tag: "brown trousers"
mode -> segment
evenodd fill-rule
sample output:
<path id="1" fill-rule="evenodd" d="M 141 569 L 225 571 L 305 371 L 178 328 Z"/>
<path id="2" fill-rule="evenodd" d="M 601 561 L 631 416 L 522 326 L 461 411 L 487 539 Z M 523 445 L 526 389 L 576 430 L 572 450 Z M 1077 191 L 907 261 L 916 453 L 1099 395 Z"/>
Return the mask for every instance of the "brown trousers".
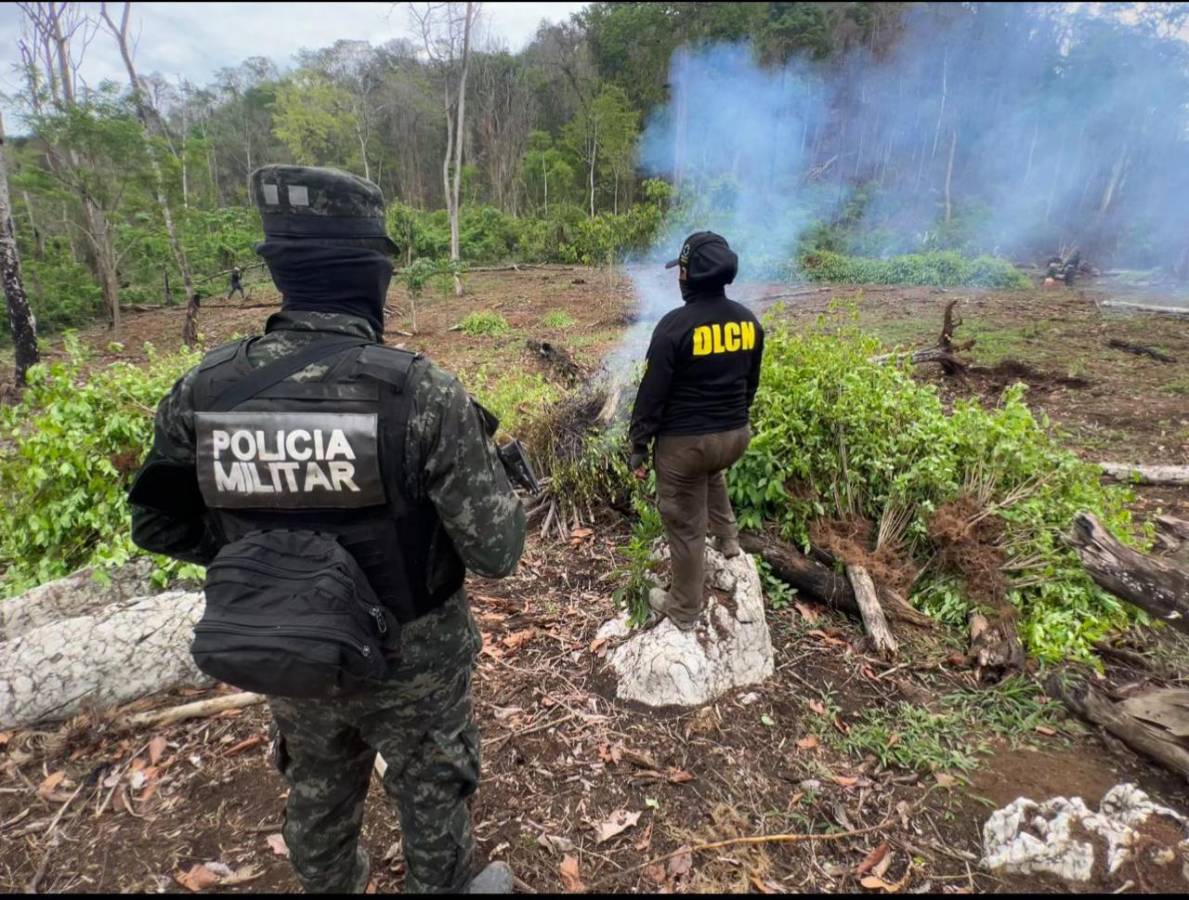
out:
<path id="1" fill-rule="evenodd" d="M 672 578 L 669 607 L 674 617 L 689 623 L 697 618 L 704 608 L 704 547 L 707 531 L 722 540 L 737 537 L 736 521 L 728 498 L 725 471 L 744 454 L 750 438 L 749 428 L 745 426 L 731 431 L 700 435 L 663 435 L 657 438 L 654 455 L 658 494 L 658 506 L 670 545 Z"/>

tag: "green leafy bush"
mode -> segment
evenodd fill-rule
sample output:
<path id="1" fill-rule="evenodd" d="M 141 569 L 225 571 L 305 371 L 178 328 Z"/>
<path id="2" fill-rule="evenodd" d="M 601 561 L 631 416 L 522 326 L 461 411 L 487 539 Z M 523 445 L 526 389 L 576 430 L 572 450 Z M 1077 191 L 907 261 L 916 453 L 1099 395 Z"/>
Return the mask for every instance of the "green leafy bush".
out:
<path id="1" fill-rule="evenodd" d="M 39 337 L 53 334 L 67 328 L 84 325 L 99 315 L 102 309 L 102 295 L 99 287 L 86 267 L 73 261 L 67 251 L 48 251 L 43 258 L 28 256 L 22 259 L 22 275 L 32 311 L 36 317 Z M 10 326 L 7 314 L 0 316 L 0 334 L 8 343 Z"/>
<path id="2" fill-rule="evenodd" d="M 1130 532 L 1129 491 L 1101 486 L 1098 471 L 1059 446 L 1025 404 L 1023 384 L 1008 388 L 997 407 L 988 410 L 974 400 L 958 401 L 948 415 L 934 388 L 914 381 L 906 367 L 868 362 L 882 347 L 849 323 L 838 333 L 828 333 L 823 320 L 801 335 L 774 324 L 767 335 L 761 384 L 752 413 L 754 439 L 729 477 L 732 499 L 742 528 L 756 528 L 765 522 L 775 523 L 785 537 L 807 547 L 811 521 L 857 515 L 890 529 L 918 561 L 936 552 L 926 526 L 931 514 L 945 502 L 972 495 L 1003 528 L 1002 548 L 1010 577 L 1007 598 L 1020 613 L 1019 630 L 1027 650 L 1042 659 L 1089 658 L 1092 643 L 1130 616 L 1120 603 L 1093 583 L 1063 539 L 1077 511 L 1092 511 L 1108 528 L 1126 539 Z M 960 583 L 933 568 L 919 581 L 913 600 L 929 613 L 952 625 L 963 625 L 973 606 Z"/>
<path id="3" fill-rule="evenodd" d="M 507 333 L 510 327 L 505 318 L 498 313 L 487 311 L 479 311 L 468 314 L 458 324 L 459 329 L 464 333 L 471 336 L 499 336 Z"/>
<path id="4" fill-rule="evenodd" d="M 151 352 L 146 367 L 122 363 L 88 371 L 88 360 L 78 340 L 67 335 L 67 358 L 31 368 L 28 388 L 18 404 L 0 410 L 0 494 L 5 499 L 0 516 L 0 594 L 11 595 L 89 565 L 118 565 L 141 553 L 130 541 L 130 514 L 125 494 L 131 477 L 151 444 L 154 408 L 179 376 L 199 361 L 198 352 L 162 357 Z M 182 570 L 177 564 L 162 560 L 161 575 Z"/>
<path id="5" fill-rule="evenodd" d="M 506 434 L 515 436 L 524 422 L 540 410 L 553 404 L 558 398 L 558 389 L 538 373 L 519 371 L 507 372 L 492 380 L 488 366 L 483 366 L 473 375 L 464 373 L 460 378 L 470 388 L 473 395 L 500 420 L 501 428 Z"/>
<path id="6" fill-rule="evenodd" d="M 812 281 L 945 286 L 960 286 L 1011 289 L 1028 288 L 1032 282 L 1006 260 L 988 256 L 969 258 L 952 251 L 944 251 L 877 258 L 847 256 L 826 250 L 817 250 L 801 254 L 798 260 L 800 275 Z"/>

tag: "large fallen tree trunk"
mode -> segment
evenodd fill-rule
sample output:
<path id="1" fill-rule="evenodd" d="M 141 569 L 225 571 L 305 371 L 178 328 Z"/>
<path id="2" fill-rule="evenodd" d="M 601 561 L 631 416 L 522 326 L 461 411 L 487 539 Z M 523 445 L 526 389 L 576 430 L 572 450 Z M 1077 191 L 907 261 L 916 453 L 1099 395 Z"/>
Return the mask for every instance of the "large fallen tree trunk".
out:
<path id="1" fill-rule="evenodd" d="M 776 575 L 806 596 L 853 616 L 861 617 L 862 612 L 852 586 L 845 574 L 841 574 L 803 554 L 790 544 L 759 534 L 745 533 L 740 535 L 740 545 L 748 552 L 760 555 Z M 932 627 L 934 623 L 930 617 L 912 607 L 894 592 L 884 589 L 878 593 L 885 616 L 892 620 L 922 627 Z"/>
<path id="2" fill-rule="evenodd" d="M 106 710 L 161 691 L 208 685 L 212 681 L 195 667 L 189 652 L 191 632 L 203 609 L 203 594 L 178 591 L 126 599 L 97 608 L 83 597 L 57 590 L 59 602 L 39 604 L 36 616 L 28 609 L 22 619 L 23 630 L 0 644 L 0 729 L 65 719 L 85 710 Z M 42 619 L 65 607 L 67 617 L 48 621 Z M 64 580 L 82 594 L 86 583 Z"/>
<path id="3" fill-rule="evenodd" d="M 1075 519 L 1071 542 L 1078 552 L 1083 564 L 1093 580 L 1103 588 L 1184 633 L 1189 633 L 1189 571 L 1169 561 L 1149 556 L 1124 545 L 1102 527 L 1092 515 L 1081 513 Z"/>
<path id="4" fill-rule="evenodd" d="M 1104 729 L 1134 750 L 1150 758 L 1162 766 L 1189 781 L 1189 749 L 1185 745 L 1183 736 L 1177 733 L 1180 729 L 1151 724 L 1142 718 L 1151 719 L 1151 711 L 1137 715 L 1130 700 L 1116 704 L 1100 694 L 1085 681 L 1062 672 L 1054 672 L 1045 681 L 1045 690 L 1052 697 L 1060 701 L 1078 716 Z M 1136 700 L 1150 699 L 1146 695 Z"/>
<path id="5" fill-rule="evenodd" d="M 1118 480 L 1153 485 L 1189 485 L 1189 466 L 1163 465 L 1146 465 L 1100 462 L 1099 466 L 1107 476 Z"/>

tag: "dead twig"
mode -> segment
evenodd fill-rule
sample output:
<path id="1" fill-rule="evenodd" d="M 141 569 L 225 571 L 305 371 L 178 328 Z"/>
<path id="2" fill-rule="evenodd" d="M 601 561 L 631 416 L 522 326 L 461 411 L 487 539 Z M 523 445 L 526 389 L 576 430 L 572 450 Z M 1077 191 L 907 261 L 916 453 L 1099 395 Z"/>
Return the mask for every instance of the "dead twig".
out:
<path id="1" fill-rule="evenodd" d="M 593 890 L 622 875 L 629 874 L 670 860 L 687 853 L 691 854 L 741 845 L 754 845 L 772 843 L 812 843 L 845 839 L 871 833 L 885 828 L 894 821 L 894 816 L 889 816 L 876 825 L 842 832 L 824 834 L 806 833 L 791 833 L 742 837 L 685 847 L 665 855 L 651 859 L 643 863 L 606 877 L 590 885 Z"/>

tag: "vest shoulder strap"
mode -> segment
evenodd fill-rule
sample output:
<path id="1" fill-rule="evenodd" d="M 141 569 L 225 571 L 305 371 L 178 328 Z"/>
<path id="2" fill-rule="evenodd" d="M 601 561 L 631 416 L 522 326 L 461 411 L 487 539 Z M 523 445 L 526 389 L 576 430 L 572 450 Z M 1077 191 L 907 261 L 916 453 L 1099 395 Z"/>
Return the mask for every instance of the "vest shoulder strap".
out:
<path id="1" fill-rule="evenodd" d="M 369 344 L 358 354 L 355 370 L 357 374 L 383 382 L 393 388 L 398 393 L 402 392 L 409 372 L 414 363 L 422 358 L 422 354 L 376 344 Z"/>
<path id="2" fill-rule="evenodd" d="M 249 338 L 242 338 L 221 345 L 206 353 L 198 368 L 201 372 L 214 368 L 234 359 L 240 347 Z"/>

